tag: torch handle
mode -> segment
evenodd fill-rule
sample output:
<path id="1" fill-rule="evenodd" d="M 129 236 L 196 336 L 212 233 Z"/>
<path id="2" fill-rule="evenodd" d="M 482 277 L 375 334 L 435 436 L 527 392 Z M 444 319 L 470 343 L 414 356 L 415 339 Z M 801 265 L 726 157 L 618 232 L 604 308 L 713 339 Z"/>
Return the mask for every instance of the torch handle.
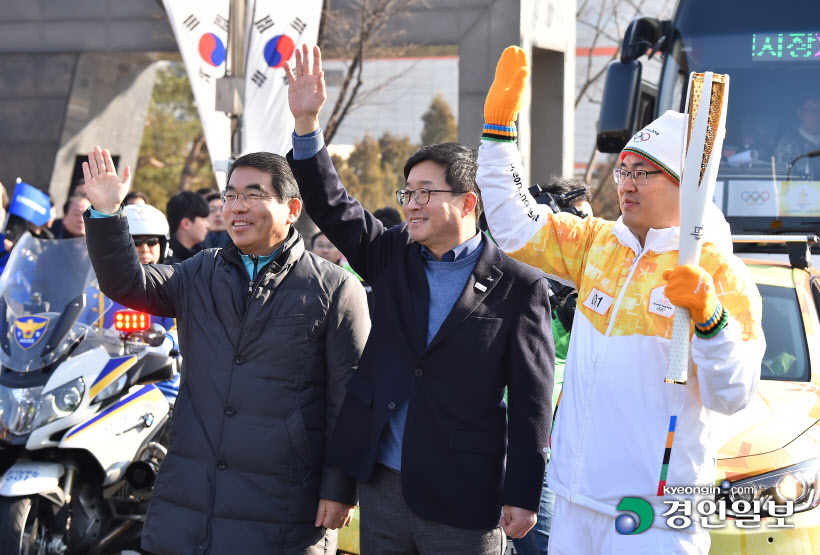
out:
<path id="1" fill-rule="evenodd" d="M 691 315 L 690 310 L 682 307 L 675 307 L 672 332 L 670 345 L 669 362 L 665 379 L 665 383 L 686 384 L 688 373 L 691 323 Z"/>

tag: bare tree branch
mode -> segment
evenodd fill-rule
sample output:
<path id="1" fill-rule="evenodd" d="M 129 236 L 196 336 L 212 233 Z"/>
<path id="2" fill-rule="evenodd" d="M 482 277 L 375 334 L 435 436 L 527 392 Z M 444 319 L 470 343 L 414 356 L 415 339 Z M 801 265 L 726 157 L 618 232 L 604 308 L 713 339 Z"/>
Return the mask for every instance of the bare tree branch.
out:
<path id="1" fill-rule="evenodd" d="M 331 142 L 344 118 L 352 111 L 378 94 L 407 71 L 405 70 L 388 77 L 370 88 L 363 88 L 364 82 L 362 75 L 365 58 L 376 57 L 405 33 L 399 29 L 390 26 L 391 22 L 408 13 L 413 7 L 426 5 L 426 0 L 358 0 L 353 3 L 353 12 L 332 11 L 326 10 L 322 18 L 328 22 L 319 40 L 321 47 L 342 51 L 342 57 L 350 60 L 346 68 L 339 94 L 333 107 L 325 131 L 325 139 L 327 143 Z M 392 47 L 391 52 L 395 55 L 400 55 L 407 45 L 403 47 Z"/>
<path id="2" fill-rule="evenodd" d="M 185 191 L 190 189 L 191 183 L 201 168 L 196 166 L 196 161 L 205 144 L 205 139 L 203 134 L 199 134 L 194 140 L 184 163 L 180 178 L 179 191 Z"/>

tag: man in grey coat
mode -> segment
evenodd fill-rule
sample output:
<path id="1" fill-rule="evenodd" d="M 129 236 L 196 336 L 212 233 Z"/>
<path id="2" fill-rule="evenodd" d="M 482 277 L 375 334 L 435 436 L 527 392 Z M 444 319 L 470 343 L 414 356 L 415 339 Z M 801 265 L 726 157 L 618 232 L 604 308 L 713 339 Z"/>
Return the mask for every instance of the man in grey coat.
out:
<path id="1" fill-rule="evenodd" d="M 83 167 L 91 207 L 85 214 L 88 248 L 102 292 L 120 304 L 151 314 L 178 318 L 179 340 L 183 360 L 182 381 L 173 414 L 170 448 L 160 468 L 142 536 L 142 548 L 157 554 L 208 553 L 251 553 L 306 554 L 335 553 L 335 529 L 350 522 L 356 495 L 354 481 L 325 464 L 325 447 L 344 397 L 346 383 L 357 363 L 370 329 L 365 291 L 354 276 L 305 250 L 303 240 L 293 226 L 302 208 L 297 185 L 283 157 L 265 152 L 242 156 L 232 164 L 223 196 L 223 216 L 234 244 L 222 249 L 208 249 L 176 265 L 140 265 L 121 206 L 131 180 L 128 166 L 119 180 L 109 152 L 96 147 Z"/>

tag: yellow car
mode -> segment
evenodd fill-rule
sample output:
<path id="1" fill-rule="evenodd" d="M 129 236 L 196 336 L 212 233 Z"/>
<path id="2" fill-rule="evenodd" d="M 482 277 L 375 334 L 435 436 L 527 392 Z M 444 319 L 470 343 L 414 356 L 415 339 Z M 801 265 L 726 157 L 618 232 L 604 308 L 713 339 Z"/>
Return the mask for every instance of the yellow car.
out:
<path id="1" fill-rule="evenodd" d="M 758 285 L 763 301 L 763 325 L 767 346 L 761 370 L 761 380 L 756 396 L 745 409 L 729 417 L 719 416 L 712 435 L 720 447 L 717 463 L 717 486 L 727 479 L 737 491 L 726 499 L 727 505 L 740 500 L 749 502 L 775 500 L 779 505 L 788 500 L 793 502 L 793 516 L 786 518 L 785 523 L 794 527 L 781 527 L 776 518 L 763 516 L 758 525 L 746 528 L 739 527 L 736 520 L 729 517 L 727 527 L 711 530 L 712 554 L 756 554 L 799 555 L 820 553 L 820 402 L 820 372 L 812 371 L 820 366 L 820 272 L 809 266 L 806 245 L 816 241 L 816 236 L 792 241 L 790 250 L 798 255 L 779 260 L 770 256 L 740 253 Z M 766 238 L 769 243 L 787 241 L 783 235 Z"/>

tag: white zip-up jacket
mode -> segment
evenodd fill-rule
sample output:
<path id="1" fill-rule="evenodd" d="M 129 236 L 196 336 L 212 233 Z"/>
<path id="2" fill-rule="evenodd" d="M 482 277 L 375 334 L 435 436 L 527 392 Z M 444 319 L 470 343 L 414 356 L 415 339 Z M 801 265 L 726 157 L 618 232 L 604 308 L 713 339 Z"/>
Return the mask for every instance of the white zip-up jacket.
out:
<path id="1" fill-rule="evenodd" d="M 552 435 L 552 454 L 546 481 L 556 493 L 568 501 L 611 516 L 621 514 L 615 509 L 624 497 L 641 497 L 652 503 L 656 516 L 653 525 L 667 531 L 666 518 L 657 518 L 670 508 L 662 502 L 673 498 L 662 495 L 664 486 L 714 486 L 717 445 L 710 439 L 713 413 L 731 414 L 745 407 L 756 391 L 765 344 L 761 327 L 761 299 L 745 265 L 732 254 L 728 225 L 716 209 L 710 214 L 700 264 L 713 277 L 718 298 L 731 315 L 728 325 L 711 339 L 692 337 L 692 358 L 696 367 L 690 371 L 686 385 L 665 384 L 674 307 L 664 295 L 663 271 L 678 264 L 679 227 L 648 231 L 644 247 L 623 223 L 554 213 L 546 206 L 537 204 L 522 179 L 521 156 L 514 144 L 483 140 L 479 153 L 477 182 L 481 190 L 485 212 L 493 238 L 509 255 L 574 285 L 578 291 L 577 307 L 565 369 L 563 391 Z"/>

